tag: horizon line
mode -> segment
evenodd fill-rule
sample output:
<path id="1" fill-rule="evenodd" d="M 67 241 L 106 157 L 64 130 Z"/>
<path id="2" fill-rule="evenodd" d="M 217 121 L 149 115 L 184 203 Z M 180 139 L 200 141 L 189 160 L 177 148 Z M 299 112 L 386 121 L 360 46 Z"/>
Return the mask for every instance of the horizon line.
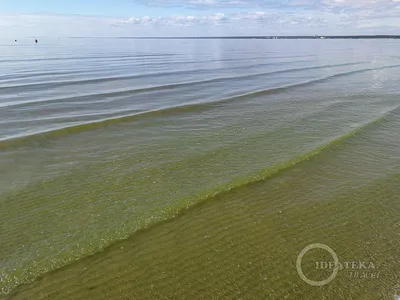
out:
<path id="1" fill-rule="evenodd" d="M 400 39 L 400 35 L 376 34 L 378 35 L 366 34 L 359 35 L 243 35 L 221 36 L 126 36 L 106 37 L 108 36 L 100 37 L 85 37 L 75 36 L 67 37 L 72 39 L 77 38 L 88 38 L 99 39 L 103 38 L 118 39 L 377 39 L 381 38 L 396 39 Z"/>

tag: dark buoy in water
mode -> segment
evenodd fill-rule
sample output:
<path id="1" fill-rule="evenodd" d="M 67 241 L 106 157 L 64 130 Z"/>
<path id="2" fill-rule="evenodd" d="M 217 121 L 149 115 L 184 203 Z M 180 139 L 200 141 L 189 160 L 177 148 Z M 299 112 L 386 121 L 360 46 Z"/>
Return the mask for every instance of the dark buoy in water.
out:
<path id="1" fill-rule="evenodd" d="M 38 43 L 38 41 L 39 40 L 35 39 L 35 43 Z"/>

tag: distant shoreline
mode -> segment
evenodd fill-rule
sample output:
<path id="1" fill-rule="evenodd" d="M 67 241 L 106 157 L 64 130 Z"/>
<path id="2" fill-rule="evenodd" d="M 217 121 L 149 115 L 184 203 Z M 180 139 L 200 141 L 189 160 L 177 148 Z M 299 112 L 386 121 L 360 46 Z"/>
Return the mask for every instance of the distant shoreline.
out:
<path id="1" fill-rule="evenodd" d="M 75 39 L 79 38 L 86 39 L 88 38 L 95 39 L 109 38 L 114 39 L 400 39 L 400 35 L 351 35 L 347 36 L 335 35 L 323 35 L 319 36 L 221 36 L 209 37 L 205 36 L 201 37 L 187 37 L 189 36 L 181 37 L 176 36 L 166 37 L 150 37 L 152 36 L 146 37 L 69 37 Z"/>

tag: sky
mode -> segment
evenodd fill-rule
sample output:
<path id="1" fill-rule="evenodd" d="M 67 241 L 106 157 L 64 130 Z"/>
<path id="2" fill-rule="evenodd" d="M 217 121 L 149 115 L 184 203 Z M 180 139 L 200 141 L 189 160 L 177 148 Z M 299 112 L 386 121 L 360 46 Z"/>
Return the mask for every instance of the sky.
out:
<path id="1" fill-rule="evenodd" d="M 72 0 L 0 0 L 0 36 L 8 38 L 39 37 L 64 37 L 68 36 L 95 37 L 139 36 L 213 36 L 246 35 L 324 35 L 335 34 L 341 35 L 362 34 L 400 34 L 400 0 L 236 0 Z"/>

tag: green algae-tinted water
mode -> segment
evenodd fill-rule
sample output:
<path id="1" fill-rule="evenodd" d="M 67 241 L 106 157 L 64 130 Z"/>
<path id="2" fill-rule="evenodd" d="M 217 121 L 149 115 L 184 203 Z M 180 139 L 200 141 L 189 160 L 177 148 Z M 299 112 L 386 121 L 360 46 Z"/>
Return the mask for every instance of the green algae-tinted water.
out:
<path id="1" fill-rule="evenodd" d="M 67 46 L 50 43 L 39 47 L 23 46 L 10 52 L 10 59 L 1 63 L 6 71 L 0 78 L 0 289 L 5 299 L 394 299 L 399 281 L 399 259 L 400 117 L 400 60 L 397 56 L 397 41 L 218 41 L 136 40 L 112 42 L 101 48 L 94 42 L 75 41 Z M 330 246 L 344 266 L 332 281 L 320 287 L 308 284 L 299 277 L 295 262 L 302 249 L 315 242 Z M 303 257 L 302 268 L 307 278 L 318 281 L 328 278 L 334 269 L 317 267 L 334 260 L 326 250 L 312 249 Z M 18 60 L 18 51 L 29 54 L 32 60 Z"/>

